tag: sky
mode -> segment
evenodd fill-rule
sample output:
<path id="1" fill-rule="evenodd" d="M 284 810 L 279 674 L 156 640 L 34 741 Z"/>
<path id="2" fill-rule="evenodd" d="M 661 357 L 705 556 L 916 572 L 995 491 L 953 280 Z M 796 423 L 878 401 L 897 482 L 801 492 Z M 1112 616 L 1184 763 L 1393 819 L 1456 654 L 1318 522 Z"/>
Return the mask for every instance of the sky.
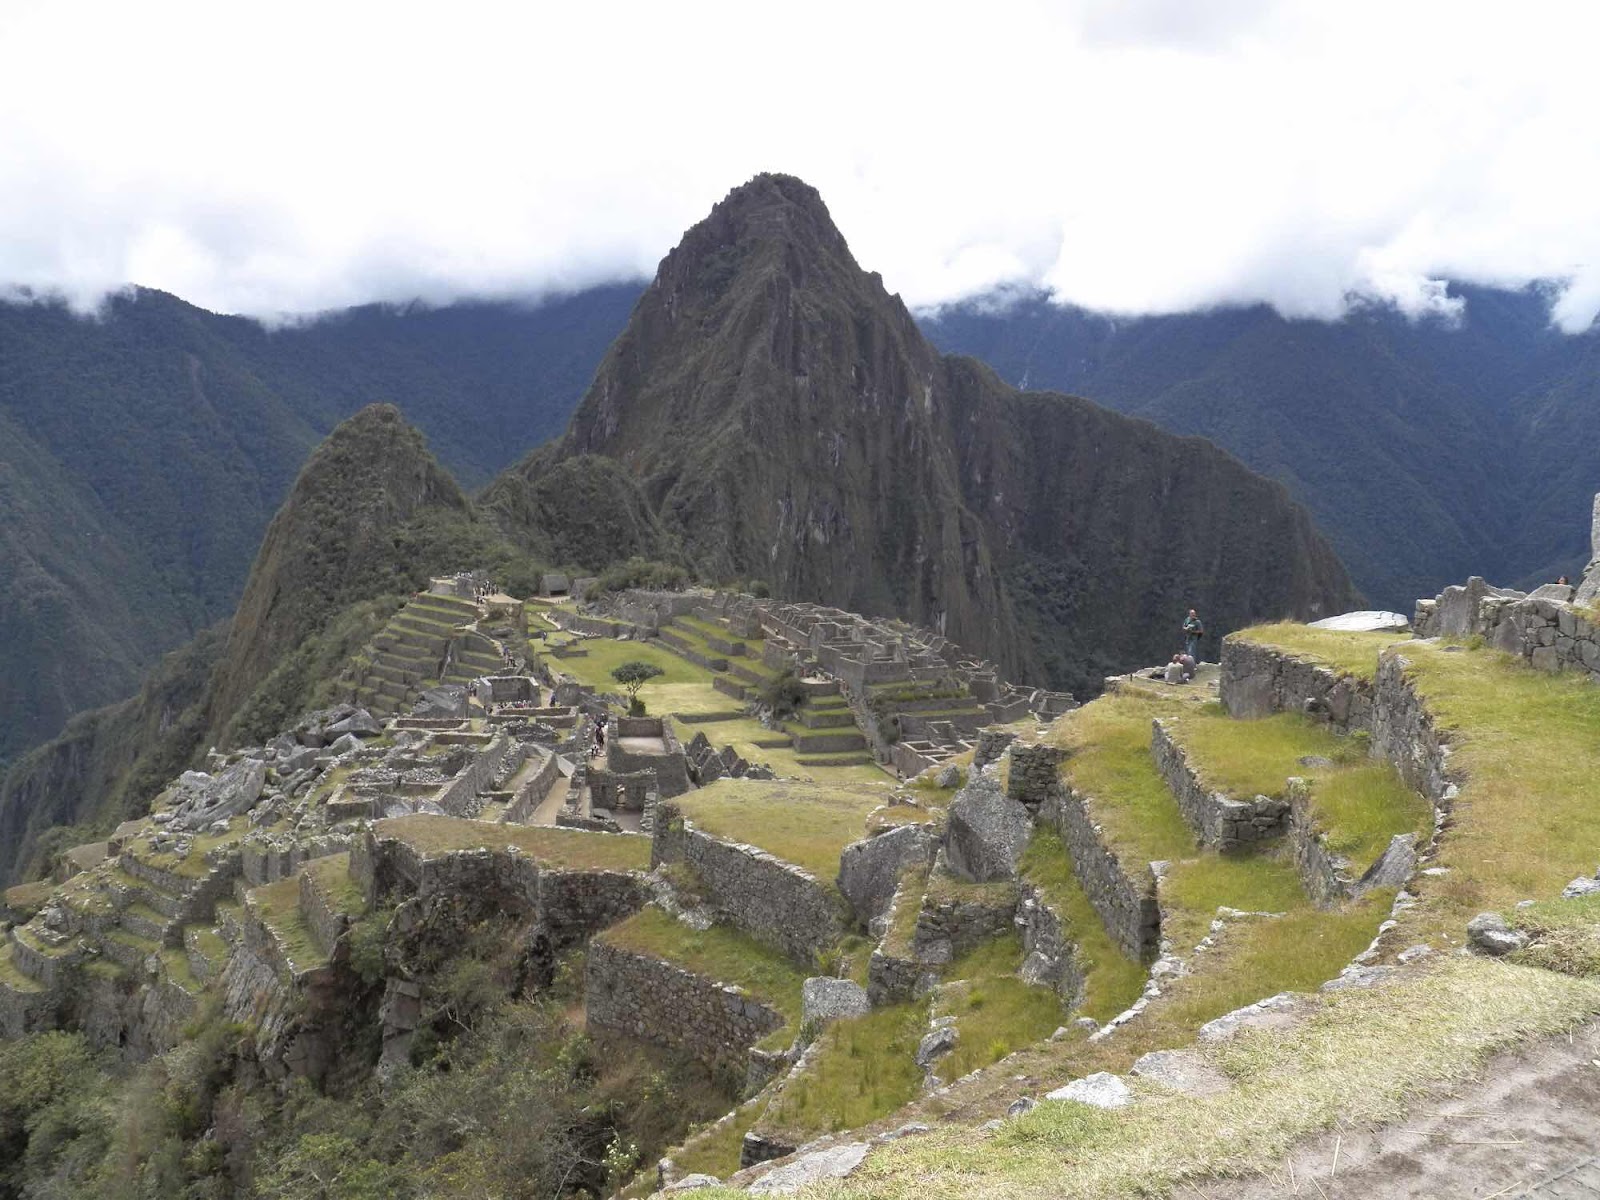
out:
<path id="1" fill-rule="evenodd" d="M 1552 320 L 1569 331 L 1587 327 L 1600 309 L 1600 144 L 1592 83 L 1600 6 L 1586 3 L 1204 0 L 729 3 L 356 3 L 201 4 L 4 0 L 0 31 L 0 292 L 61 296 L 85 311 L 129 283 L 164 289 L 212 310 L 275 317 L 379 300 L 546 295 L 650 273 L 683 232 L 731 188 L 764 169 L 797 174 L 819 188 L 859 261 L 918 309 L 1006 288 L 1043 287 L 1059 301 L 1117 313 L 1155 313 L 1266 301 L 1287 315 L 1335 318 L 1351 304 L 1379 299 L 1417 317 L 1453 315 L 1445 278 L 1514 287 L 1536 279 L 1561 282 Z"/>

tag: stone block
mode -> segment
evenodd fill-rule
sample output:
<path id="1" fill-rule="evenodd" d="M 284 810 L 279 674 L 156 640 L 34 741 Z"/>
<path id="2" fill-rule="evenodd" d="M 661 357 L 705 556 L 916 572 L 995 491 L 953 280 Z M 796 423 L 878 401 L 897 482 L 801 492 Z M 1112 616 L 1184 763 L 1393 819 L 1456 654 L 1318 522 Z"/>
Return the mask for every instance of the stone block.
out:
<path id="1" fill-rule="evenodd" d="M 950 810 L 946 842 L 946 855 L 953 872 L 973 883 L 1015 878 L 1018 863 L 1032 834 L 1032 823 L 1026 808 L 1020 803 L 1005 796 L 996 781 L 986 776 L 976 775 L 958 794 Z"/>

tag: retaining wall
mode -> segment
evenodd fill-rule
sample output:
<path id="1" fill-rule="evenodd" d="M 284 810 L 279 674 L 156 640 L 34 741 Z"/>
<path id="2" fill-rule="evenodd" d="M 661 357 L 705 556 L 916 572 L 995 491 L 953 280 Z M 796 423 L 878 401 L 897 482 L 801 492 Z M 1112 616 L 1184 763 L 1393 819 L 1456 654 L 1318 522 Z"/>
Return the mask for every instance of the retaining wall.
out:
<path id="1" fill-rule="evenodd" d="M 586 1023 L 589 1030 L 614 1032 L 684 1053 L 711 1070 L 746 1080 L 750 1072 L 750 1046 L 786 1023 L 782 1015 L 739 989 L 684 970 L 668 962 L 611 946 L 601 939 L 592 942 L 587 956 L 585 986 Z"/>
<path id="2" fill-rule="evenodd" d="M 1207 788 L 1190 762 L 1187 753 L 1165 720 L 1156 717 L 1152 723 L 1151 751 L 1157 768 L 1173 795 L 1186 822 L 1204 845 L 1223 853 L 1236 853 L 1253 849 L 1262 842 L 1276 838 L 1285 832 L 1290 803 L 1281 797 L 1256 796 L 1249 800 L 1241 800 Z"/>
<path id="3" fill-rule="evenodd" d="M 814 963 L 817 952 L 834 944 L 844 932 L 843 901 L 811 874 L 756 847 L 723 840 L 693 827 L 677 807 L 663 801 L 657 808 L 653 827 L 652 867 L 665 862 L 685 862 L 697 871 L 719 911 L 730 921 L 807 968 Z"/>
<path id="4" fill-rule="evenodd" d="M 1238 718 L 1256 718 L 1286 711 L 1308 713 L 1325 718 L 1332 727 L 1342 733 L 1371 729 L 1374 694 L 1372 683 L 1293 656 L 1275 648 L 1251 643 L 1231 636 L 1223 640 L 1219 698 L 1231 716 Z"/>
<path id="5" fill-rule="evenodd" d="M 1076 876 L 1108 932 L 1128 956 L 1150 962 L 1158 952 L 1160 933 L 1160 911 L 1156 893 L 1156 876 L 1149 863 L 1124 862 L 1106 840 L 1090 815 L 1089 803 L 1084 796 L 1065 784 L 1054 788 L 1040 809 L 1040 819 L 1058 831 L 1070 854 Z"/>

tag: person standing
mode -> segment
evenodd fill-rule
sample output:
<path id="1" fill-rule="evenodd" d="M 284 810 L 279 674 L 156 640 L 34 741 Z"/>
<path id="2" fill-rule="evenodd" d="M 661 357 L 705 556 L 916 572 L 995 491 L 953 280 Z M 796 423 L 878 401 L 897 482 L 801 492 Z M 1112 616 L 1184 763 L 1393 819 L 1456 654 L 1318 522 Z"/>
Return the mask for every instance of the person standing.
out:
<path id="1" fill-rule="evenodd" d="M 1196 610 L 1191 607 L 1182 627 L 1185 638 L 1185 654 L 1199 662 L 1199 642 L 1204 635 L 1203 624 L 1197 614 Z"/>

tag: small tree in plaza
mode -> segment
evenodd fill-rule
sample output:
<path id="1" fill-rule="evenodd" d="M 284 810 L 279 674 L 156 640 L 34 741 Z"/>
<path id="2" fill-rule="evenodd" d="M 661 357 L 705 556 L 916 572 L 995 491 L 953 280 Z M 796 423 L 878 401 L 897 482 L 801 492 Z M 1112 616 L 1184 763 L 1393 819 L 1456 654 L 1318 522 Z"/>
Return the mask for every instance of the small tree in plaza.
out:
<path id="1" fill-rule="evenodd" d="M 643 704 L 639 699 L 638 694 L 643 685 L 651 679 L 660 676 L 664 673 L 660 667 L 652 663 L 636 660 L 623 663 L 611 671 L 611 675 L 627 692 L 630 703 L 630 712 L 639 715 L 644 711 Z"/>

